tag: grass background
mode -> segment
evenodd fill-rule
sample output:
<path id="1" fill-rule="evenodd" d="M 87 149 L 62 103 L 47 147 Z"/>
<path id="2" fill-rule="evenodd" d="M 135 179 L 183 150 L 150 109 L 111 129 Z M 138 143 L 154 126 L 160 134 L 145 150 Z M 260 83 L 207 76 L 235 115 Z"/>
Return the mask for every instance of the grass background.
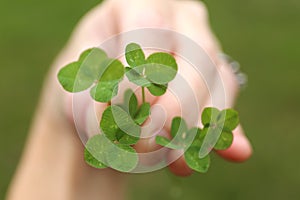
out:
<path id="1" fill-rule="evenodd" d="M 299 60 L 300 56 L 300 1 L 294 0 L 256 0 L 248 1 L 228 0 L 224 1 L 214 0 L 206 0 L 213 28 L 223 45 L 226 52 L 238 60 L 249 77 L 248 89 L 241 93 L 237 107 L 240 112 L 242 121 L 245 129 L 254 146 L 254 155 L 249 161 L 243 164 L 235 164 L 226 162 L 216 156 L 213 157 L 213 165 L 207 174 L 195 174 L 188 178 L 179 178 L 175 177 L 165 170 L 148 174 L 131 176 L 130 184 L 129 199 L 188 199 L 224 200 L 283 199 L 299 199 L 300 173 L 300 163 L 299 148 L 300 134 L 298 126 L 300 121 L 300 82 L 299 78 L 300 72 Z M 100 1 L 94 0 L 79 1 L 63 0 L 42 1 L 34 0 L 18 1 L 0 0 L 0 92 L 0 199 L 3 199 L 21 154 L 35 106 L 36 106 L 43 80 L 50 65 L 55 56 L 63 46 L 80 17 Z"/>

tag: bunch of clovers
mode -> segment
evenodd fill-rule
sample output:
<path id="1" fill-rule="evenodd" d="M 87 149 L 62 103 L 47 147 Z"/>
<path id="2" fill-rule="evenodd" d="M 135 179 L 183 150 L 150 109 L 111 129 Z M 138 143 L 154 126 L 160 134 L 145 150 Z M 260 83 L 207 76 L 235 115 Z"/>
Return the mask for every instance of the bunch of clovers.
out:
<path id="1" fill-rule="evenodd" d="M 99 132 L 101 133 L 90 138 L 85 145 L 84 156 L 86 163 L 93 167 L 101 169 L 102 168 L 110 167 L 119 171 L 126 172 L 132 171 L 138 165 L 138 156 L 133 146 L 139 141 L 141 132 L 141 127 L 150 115 L 150 104 L 146 101 L 145 92 L 146 88 L 153 96 L 160 96 L 164 95 L 168 87 L 168 83 L 172 81 L 177 74 L 178 68 L 175 58 L 170 54 L 162 52 L 153 53 L 146 58 L 142 48 L 137 44 L 131 43 L 126 46 L 125 55 L 128 66 L 127 68 L 117 59 L 109 58 L 105 52 L 98 48 L 88 49 L 81 54 L 78 60 L 67 65 L 60 70 L 58 74 L 58 79 L 63 88 L 69 92 L 75 93 L 90 89 L 90 95 L 95 101 L 109 104 L 102 115 Z M 189 128 L 183 118 L 179 117 L 173 118 L 171 126 L 171 133 L 170 135 L 172 139 L 160 136 L 156 136 L 156 143 L 169 149 L 184 150 L 184 157 L 186 162 L 190 168 L 196 171 L 204 173 L 208 170 L 210 163 L 209 153 L 211 149 L 224 150 L 231 146 L 233 139 L 232 131 L 236 128 L 239 123 L 238 113 L 231 109 L 226 109 L 221 111 L 216 108 L 209 107 L 204 109 L 201 118 L 204 128 L 195 127 Z M 125 92 L 122 104 L 116 105 L 111 105 L 111 101 L 118 93 L 118 87 L 125 76 L 131 82 L 141 88 L 142 92 L 142 102 L 139 106 L 137 97 L 133 91 L 129 89 Z M 203 155 L 201 153 L 204 147 L 207 151 Z"/>

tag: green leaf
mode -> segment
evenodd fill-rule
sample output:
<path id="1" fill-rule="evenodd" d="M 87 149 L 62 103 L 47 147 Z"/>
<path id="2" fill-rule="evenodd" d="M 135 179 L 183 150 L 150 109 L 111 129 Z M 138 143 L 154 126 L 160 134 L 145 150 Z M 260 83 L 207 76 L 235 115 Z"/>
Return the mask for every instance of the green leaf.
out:
<path id="1" fill-rule="evenodd" d="M 132 118 L 134 118 L 136 113 L 138 109 L 138 101 L 136 96 L 132 90 L 130 89 L 129 89 L 125 91 L 124 95 L 124 99 L 123 103 L 122 108 L 129 113 Z"/>
<path id="2" fill-rule="evenodd" d="M 101 134 L 98 134 L 89 139 L 85 146 L 84 158 L 87 163 L 93 167 L 98 168 L 104 168 L 107 166 L 106 165 L 102 163 L 106 162 L 106 156 L 109 142 L 105 136 Z"/>
<path id="3" fill-rule="evenodd" d="M 218 123 L 217 121 L 218 126 L 223 127 L 223 125 L 225 129 L 229 129 L 231 131 L 235 129 L 238 125 L 239 123 L 239 119 L 238 112 L 232 109 L 226 109 L 221 111 L 218 117 Z"/>
<path id="4" fill-rule="evenodd" d="M 128 67 L 125 68 L 126 72 L 126 75 L 129 81 L 137 85 L 142 87 L 146 87 L 151 85 L 151 83 L 146 77 L 142 75 L 142 72 L 140 72 L 137 70 L 141 68 L 139 67 L 132 69 Z"/>
<path id="5" fill-rule="evenodd" d="M 127 112 L 122 109 L 121 107 L 113 105 L 106 108 L 102 115 L 102 120 L 101 118 L 100 126 L 102 130 L 109 140 L 114 141 L 119 141 L 120 143 L 127 144 L 135 144 L 137 141 L 139 137 L 141 130 L 140 126 L 136 125 Z"/>
<path id="6" fill-rule="evenodd" d="M 119 82 L 117 81 L 111 81 L 107 82 L 100 82 L 96 85 L 90 90 L 90 94 L 93 99 L 99 102 L 103 102 L 103 103 L 111 101 L 111 99 L 117 95 L 118 91 L 118 86 Z"/>
<path id="7" fill-rule="evenodd" d="M 102 66 L 104 62 L 108 59 L 106 53 L 102 50 L 98 48 L 93 48 L 85 51 L 81 54 L 79 59 L 78 62 L 80 65 L 80 72 L 87 75 L 88 76 L 93 80 L 99 80 L 101 73 Z"/>
<path id="8" fill-rule="evenodd" d="M 107 157 L 107 161 L 110 167 L 116 170 L 123 172 L 129 172 L 133 170 L 137 165 L 138 161 L 138 156 L 135 150 L 131 147 L 127 145 L 117 144 L 116 143 L 109 151 L 109 153 Z"/>
<path id="9" fill-rule="evenodd" d="M 79 92 L 88 89 L 93 83 L 94 82 L 93 77 L 91 77 L 86 74 L 82 73 L 82 72 L 80 69 L 80 63 L 76 62 L 72 62 L 74 63 L 71 63 L 61 69 L 58 74 L 58 79 L 60 83 L 66 91 L 71 92 Z"/>
<path id="10" fill-rule="evenodd" d="M 189 130 L 183 132 L 179 135 L 177 135 L 176 139 L 177 143 L 180 143 L 182 147 L 188 148 L 192 146 L 199 147 L 200 147 L 202 143 L 199 142 L 201 142 L 199 138 L 200 132 L 201 134 L 201 129 L 197 128 L 198 127 L 194 127 Z"/>
<path id="11" fill-rule="evenodd" d="M 107 54 L 102 49 L 96 48 L 90 48 L 81 53 L 81 54 L 78 61 L 81 63 L 86 62 L 90 64 L 99 64 L 107 58 Z"/>
<path id="12" fill-rule="evenodd" d="M 107 166 L 98 160 L 93 156 L 92 155 L 85 147 L 84 152 L 84 158 L 86 163 L 95 168 L 101 169 L 106 168 L 107 168 Z"/>
<path id="13" fill-rule="evenodd" d="M 104 82 L 118 80 L 122 80 L 125 72 L 123 64 L 118 60 L 116 59 L 107 59 L 101 64 L 100 73 L 99 72 L 100 76 L 99 82 Z"/>
<path id="14" fill-rule="evenodd" d="M 145 74 L 147 77 L 147 79 L 154 83 L 159 84 L 166 84 L 168 83 L 174 79 L 177 73 L 178 68 L 177 65 L 175 58 L 171 55 L 167 53 L 166 53 L 158 52 L 160 53 L 155 53 L 150 55 L 147 59 L 147 64 L 143 67 L 145 67 Z"/>
<path id="15" fill-rule="evenodd" d="M 139 125 L 142 125 L 146 120 L 149 117 L 150 113 L 150 104 L 146 102 L 147 103 L 143 103 L 140 107 L 137 113 L 136 113 L 134 121 Z"/>
<path id="16" fill-rule="evenodd" d="M 227 149 L 231 146 L 233 139 L 233 134 L 231 132 L 223 131 L 220 136 L 217 142 L 214 147 L 214 149 L 219 150 L 223 150 Z"/>
<path id="17" fill-rule="evenodd" d="M 120 144 L 131 145 L 133 145 L 137 143 L 139 139 L 138 137 L 135 137 L 127 134 L 120 129 L 119 129 L 116 134 L 117 139 Z"/>
<path id="18" fill-rule="evenodd" d="M 128 113 L 121 108 L 121 107 L 113 105 L 112 107 L 111 105 L 111 109 L 113 116 L 114 120 L 118 127 L 124 132 L 132 136 L 138 137 L 140 136 L 141 128 L 141 127 L 136 124 Z"/>
<path id="19" fill-rule="evenodd" d="M 204 139 L 204 138 L 206 135 L 206 133 L 203 134 L 203 130 L 201 130 L 201 129 L 197 127 L 195 127 L 191 128 L 191 129 L 187 131 L 187 136 L 188 138 L 186 144 L 189 144 L 190 146 L 185 145 L 185 147 L 192 148 L 190 147 L 194 147 L 200 149 L 203 143 Z M 189 141 L 193 140 L 192 141 L 192 142 Z"/>
<path id="20" fill-rule="evenodd" d="M 119 128 L 116 123 L 114 119 L 114 117 L 112 111 L 112 107 L 110 106 L 106 108 L 102 115 L 101 121 L 100 124 L 101 129 L 109 140 L 114 141 L 118 138 L 116 138 L 116 133 L 118 132 Z"/>
<path id="21" fill-rule="evenodd" d="M 151 84 L 151 85 L 147 87 L 147 88 L 152 95 L 157 96 L 163 96 L 161 95 L 165 94 L 166 91 L 168 86 L 167 84 L 163 85 L 155 84 Z"/>
<path id="22" fill-rule="evenodd" d="M 171 149 L 182 149 L 183 147 L 179 145 L 177 145 L 173 143 L 172 142 L 172 141 L 167 138 L 166 138 L 162 136 L 156 136 L 155 140 L 157 144 L 162 145 L 160 146 L 164 146 Z"/>
<path id="23" fill-rule="evenodd" d="M 132 94 L 129 100 L 129 112 L 132 117 L 137 113 L 138 105 L 138 101 L 136 96 L 133 91 Z"/>
<path id="24" fill-rule="evenodd" d="M 126 133 L 121 130 L 121 129 L 118 129 L 117 133 L 116 131 L 116 138 L 118 142 Z"/>
<path id="25" fill-rule="evenodd" d="M 171 135 L 174 139 L 175 138 L 177 134 L 181 134 L 180 135 L 187 131 L 187 125 L 184 119 L 180 117 L 174 117 L 172 121 L 171 128 Z"/>
<path id="26" fill-rule="evenodd" d="M 210 158 L 208 154 L 206 157 L 200 159 L 199 156 L 199 148 L 193 147 L 191 147 L 184 153 L 184 157 L 187 164 L 190 168 L 196 171 L 201 173 L 205 173 L 208 171 L 210 164 Z"/>
<path id="27" fill-rule="evenodd" d="M 125 55 L 127 63 L 132 67 L 136 67 L 141 65 L 145 63 L 145 56 L 143 51 L 139 45 L 135 43 L 131 43 L 126 46 L 126 51 Z"/>
<path id="28" fill-rule="evenodd" d="M 208 107 L 203 110 L 201 120 L 202 118 L 202 123 L 205 127 L 206 126 L 212 123 L 215 123 L 220 112 L 217 108 L 212 107 Z"/>
<path id="29" fill-rule="evenodd" d="M 161 136 L 156 136 L 155 141 L 156 139 L 156 143 L 162 146 L 167 146 L 170 142 L 171 144 L 171 140 L 168 139 L 168 138 Z"/>
<path id="30" fill-rule="evenodd" d="M 85 60 L 90 54 L 93 50 L 95 48 L 91 48 L 89 49 L 88 49 L 82 52 L 79 57 L 78 62 L 81 63 L 85 61 Z"/>
<path id="31" fill-rule="evenodd" d="M 199 154 L 200 158 L 202 158 L 204 157 L 211 152 L 214 147 L 218 141 L 220 136 L 222 132 L 222 130 L 218 127 L 206 127 L 201 131 L 200 138 L 200 139 L 202 142 Z"/>
<path id="32" fill-rule="evenodd" d="M 135 137 L 131 135 L 127 134 L 123 132 L 125 134 L 123 134 L 121 138 L 120 136 L 119 143 L 121 144 L 128 145 L 132 145 L 136 144 L 139 140 L 139 137 Z"/>

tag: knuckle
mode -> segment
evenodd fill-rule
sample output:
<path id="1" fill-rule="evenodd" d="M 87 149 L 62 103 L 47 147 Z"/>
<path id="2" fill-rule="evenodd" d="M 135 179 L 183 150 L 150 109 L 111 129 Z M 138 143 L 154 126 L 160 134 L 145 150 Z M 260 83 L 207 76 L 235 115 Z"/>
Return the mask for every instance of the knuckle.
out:
<path id="1" fill-rule="evenodd" d="M 145 11 L 141 12 L 133 19 L 131 20 L 135 21 L 135 24 L 140 27 L 151 27 L 155 28 L 160 27 L 165 27 L 166 25 L 166 23 L 164 19 L 158 12 L 151 10 L 143 10 Z"/>
<path id="2" fill-rule="evenodd" d="M 190 11 L 197 16 L 202 18 L 207 19 L 208 17 L 208 13 L 207 8 L 205 4 L 203 2 L 194 0 L 191 0 L 187 2 L 187 4 L 189 8 Z"/>

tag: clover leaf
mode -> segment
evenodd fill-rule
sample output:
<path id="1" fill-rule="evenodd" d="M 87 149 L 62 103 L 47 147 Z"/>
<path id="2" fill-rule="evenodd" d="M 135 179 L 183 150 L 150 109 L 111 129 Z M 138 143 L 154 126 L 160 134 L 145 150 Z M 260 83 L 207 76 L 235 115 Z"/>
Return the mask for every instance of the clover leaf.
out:
<path id="1" fill-rule="evenodd" d="M 138 156 L 135 150 L 130 146 L 122 144 L 116 144 L 112 146 L 112 147 L 109 151 L 109 156 L 107 156 L 107 161 L 110 167 L 116 170 L 123 172 L 129 172 L 133 170 L 137 165 L 138 161 Z"/>
<path id="2" fill-rule="evenodd" d="M 87 149 L 86 147 L 84 150 L 84 158 L 86 162 L 86 163 L 95 168 L 102 169 L 107 168 L 107 166 L 93 156 Z"/>
<path id="3" fill-rule="evenodd" d="M 143 103 L 140 107 L 138 111 L 136 113 L 134 117 L 134 121 L 139 125 L 142 125 L 146 120 L 149 117 L 150 113 L 150 104 L 148 103 Z"/>
<path id="4" fill-rule="evenodd" d="M 103 163 L 106 162 L 106 157 L 108 146 L 107 140 L 104 135 L 100 134 L 97 134 L 88 140 L 85 146 L 84 154 L 84 158 L 87 163 L 91 166 L 97 168 L 104 168 L 108 167 Z"/>
<path id="5" fill-rule="evenodd" d="M 145 73 L 147 77 L 152 83 L 159 84 L 166 84 L 173 80 L 175 78 L 178 69 L 176 61 L 174 57 L 168 53 L 158 52 L 159 53 L 154 53 L 150 55 L 147 59 L 147 63 L 145 66 Z"/>
<path id="6" fill-rule="evenodd" d="M 210 164 L 210 159 L 209 155 L 203 158 L 199 158 L 199 148 L 193 147 L 193 146 L 191 147 L 185 151 L 184 156 L 186 162 L 189 167 L 194 170 L 201 173 L 205 173 L 208 171 Z"/>
<path id="7" fill-rule="evenodd" d="M 135 168 L 138 162 L 138 157 L 135 150 L 131 147 L 127 145 L 119 144 L 115 144 L 111 142 L 102 134 L 98 134 L 89 139 L 86 145 L 84 153 L 85 161 L 91 166 L 100 169 L 108 167 L 108 166 L 119 171 L 124 172 L 128 172 Z"/>
<path id="8" fill-rule="evenodd" d="M 199 151 L 201 146 L 202 140 L 200 140 L 201 138 L 201 129 L 195 127 L 188 130 L 188 128 L 186 122 L 180 117 L 176 117 L 172 119 L 171 130 L 171 135 L 174 139 L 172 141 L 167 138 L 160 136 L 156 136 L 156 143 L 162 146 L 164 146 L 171 149 L 186 149 L 184 156 L 186 162 L 189 167 L 194 170 L 199 172 L 204 173 L 208 170 L 210 164 L 210 160 L 208 156 L 204 158 L 199 158 Z"/>
<path id="9" fill-rule="evenodd" d="M 126 75 L 129 81 L 134 83 L 139 86 L 146 87 L 152 95 L 157 96 L 161 96 L 166 92 L 167 88 L 167 84 L 174 79 L 177 73 L 178 67 L 175 58 L 171 55 L 167 53 L 160 52 L 152 54 L 146 59 L 143 51 L 139 45 L 134 43 L 132 43 L 127 45 L 125 55 L 127 62 L 130 66 L 126 68 Z"/>
<path id="10" fill-rule="evenodd" d="M 124 73 L 124 68 L 123 64 L 119 61 L 114 59 L 106 59 L 102 64 L 102 68 L 100 68 L 100 77 L 97 84 L 91 89 L 90 93 L 93 99 L 94 99 L 99 102 L 109 102 L 112 98 L 116 96 L 118 92 L 118 86 L 119 82 L 123 79 Z"/>
<path id="11" fill-rule="evenodd" d="M 223 131 L 222 132 L 219 139 L 218 140 L 214 147 L 214 149 L 219 150 L 224 150 L 230 147 L 233 141 L 233 134 L 231 132 Z"/>
<path id="12" fill-rule="evenodd" d="M 238 114 L 235 110 L 231 109 L 227 109 L 220 111 L 216 108 L 208 107 L 209 108 L 205 108 L 202 114 L 202 122 L 205 127 L 218 127 L 221 129 L 226 129 L 230 131 L 234 130 L 238 125 L 239 123 L 239 119 Z"/>
<path id="13" fill-rule="evenodd" d="M 139 86 L 146 87 L 147 87 L 151 86 L 151 82 L 143 75 L 144 71 L 143 73 L 144 68 L 141 67 L 143 66 L 138 66 L 140 67 L 133 68 L 127 67 L 125 68 L 126 74 L 127 77 L 129 81 Z"/>
<path id="14" fill-rule="evenodd" d="M 79 92 L 85 90 L 91 86 L 94 81 L 93 79 L 83 73 L 79 73 L 80 69 L 80 65 L 81 66 L 79 62 L 74 62 L 67 65 L 59 71 L 58 75 L 58 79 L 60 83 L 66 91 L 71 92 Z"/>
<path id="15" fill-rule="evenodd" d="M 201 116 L 202 123 L 204 126 L 208 126 L 214 122 L 216 122 L 217 116 L 218 118 L 220 111 L 216 108 L 212 107 L 208 107 L 204 109 L 202 113 L 202 118 Z"/>
<path id="16" fill-rule="evenodd" d="M 131 43 L 126 46 L 126 51 L 125 49 L 126 54 L 125 55 L 127 63 L 132 67 L 136 67 L 144 64 L 145 62 L 145 55 L 139 44 L 133 43 Z"/>
<path id="17" fill-rule="evenodd" d="M 202 129 L 201 129 L 197 127 L 195 127 L 191 128 L 188 132 L 187 135 L 193 136 L 194 139 L 193 140 L 191 145 L 189 146 L 191 147 L 193 146 L 199 149 L 200 149 L 201 146 L 203 141 L 204 136 L 203 133 Z"/>
<path id="18" fill-rule="evenodd" d="M 232 109 L 224 109 L 226 110 L 222 110 L 218 117 L 218 121 L 217 122 L 219 126 L 223 126 L 227 129 L 231 131 L 235 129 L 238 125 L 239 123 L 239 119 L 237 111 L 236 111 Z"/>
<path id="19" fill-rule="evenodd" d="M 107 59 L 106 53 L 102 50 L 97 48 L 93 48 L 85 51 L 81 54 L 78 61 L 70 63 L 61 69 L 58 74 L 58 79 L 60 83 L 66 91 L 73 92 L 79 92 L 88 89 L 94 82 L 94 81 L 98 79 L 97 75 L 102 62 L 106 59 Z"/>
<path id="20" fill-rule="evenodd" d="M 140 108 L 139 106 L 138 108 L 138 103 L 137 98 L 133 91 L 129 89 L 125 91 L 124 98 L 124 104 L 120 106 L 128 112 L 137 125 L 141 125 L 144 123 L 149 116 L 150 114 L 150 108 L 151 108 L 150 104 L 146 102 L 141 104 Z"/>
<path id="21" fill-rule="evenodd" d="M 184 119 L 180 117 L 174 117 L 171 124 L 171 136 L 173 137 L 177 137 L 175 136 L 179 134 L 181 135 L 185 132 L 186 132 L 188 128 L 187 129 L 187 125 Z"/>
<path id="22" fill-rule="evenodd" d="M 156 136 L 155 140 L 157 144 L 158 144 L 165 147 L 172 149 L 182 149 L 182 146 L 174 144 L 171 140 L 165 137 L 161 136 Z"/>
<path id="23" fill-rule="evenodd" d="M 125 111 L 129 113 L 132 118 L 134 118 L 134 116 L 138 109 L 138 101 L 136 96 L 132 90 L 130 89 L 129 89 L 125 91 L 124 96 L 123 103 L 124 104 L 120 105 Z"/>
<path id="24" fill-rule="evenodd" d="M 138 126 L 127 112 L 120 107 L 118 106 L 112 105 L 111 108 L 112 113 L 114 118 L 114 120 L 119 128 L 120 129 L 124 132 L 134 136 L 139 137 L 141 129 L 140 126 Z"/>
<path id="25" fill-rule="evenodd" d="M 120 107 L 113 105 L 115 106 L 110 106 L 106 108 L 102 115 L 102 118 L 100 124 L 101 129 L 104 133 L 108 139 L 114 142 L 119 142 L 123 144 L 127 144 L 130 145 L 134 144 L 138 141 L 140 132 L 141 132 L 141 128 L 136 124 L 135 123 L 127 112 Z M 123 139 L 121 138 L 126 137 L 126 139 L 121 140 Z"/>
<path id="26" fill-rule="evenodd" d="M 119 60 L 115 59 L 106 59 L 102 64 L 99 73 L 100 76 L 98 81 L 100 82 L 105 81 L 111 81 L 122 80 L 122 79 L 124 75 L 124 67 L 122 63 Z"/>
<path id="27" fill-rule="evenodd" d="M 162 136 L 156 136 L 156 140 L 157 144 L 173 149 L 183 149 L 188 148 L 190 144 L 194 141 L 194 139 L 198 133 L 198 129 L 194 130 L 196 129 L 193 128 L 189 130 L 188 129 L 187 125 L 184 119 L 180 117 L 175 117 L 172 119 L 171 128 L 171 132 L 170 132 L 173 139 L 172 141 Z"/>
<path id="28" fill-rule="evenodd" d="M 116 96 L 118 92 L 118 88 L 119 80 L 116 80 L 114 81 L 100 82 L 96 85 L 90 90 L 90 94 L 92 98 L 99 102 L 109 102 L 112 98 Z"/>
<path id="29" fill-rule="evenodd" d="M 152 95 L 157 96 L 162 96 L 166 92 L 168 85 L 166 84 L 161 85 L 152 83 L 153 84 L 150 84 L 147 88 Z"/>
<path id="30" fill-rule="evenodd" d="M 213 147 L 215 150 L 224 150 L 230 147 L 233 141 L 233 137 L 232 130 L 236 128 L 239 122 L 238 116 L 237 112 L 232 109 L 227 109 L 220 111 L 215 108 L 209 107 L 204 109 L 202 113 L 201 120 L 204 126 L 203 131 L 199 128 L 195 127 L 188 129 L 185 121 L 181 117 L 177 117 L 173 118 L 171 126 L 171 135 L 173 140 L 160 136 L 156 136 L 156 143 L 162 146 L 172 149 L 186 149 L 184 156 L 188 166 L 192 169 L 196 171 L 204 173 L 208 170 L 210 163 L 209 153 Z"/>
<path id="31" fill-rule="evenodd" d="M 108 139 L 114 142 L 118 142 L 122 144 L 131 145 L 136 144 L 139 139 L 141 129 L 140 124 L 141 126 L 150 115 L 150 103 L 143 103 L 139 108 L 138 105 L 137 99 L 135 95 L 131 90 L 127 90 L 124 95 L 124 101 L 126 102 L 122 105 L 113 105 L 106 108 L 102 115 L 102 118 L 100 123 L 100 127 Z"/>
<path id="32" fill-rule="evenodd" d="M 205 141 L 204 146 L 200 153 L 202 155 L 206 155 L 208 151 L 210 151 L 212 147 L 217 150 L 223 150 L 229 148 L 231 145 L 233 140 L 233 136 L 232 131 L 236 128 L 239 123 L 238 113 L 235 110 L 231 109 L 227 109 L 220 111 L 218 109 L 209 107 L 205 108 L 202 114 L 202 122 L 204 126 L 203 135 L 208 136 Z"/>
<path id="33" fill-rule="evenodd" d="M 217 150 L 224 150 L 230 147 L 232 143 L 233 139 L 233 135 L 232 132 L 225 130 L 220 129 L 219 127 L 214 127 L 216 128 L 205 128 L 203 129 L 201 134 L 203 139 L 208 135 L 211 137 L 207 139 L 203 145 L 203 148 L 201 156 L 205 154 L 204 151 L 205 149 L 206 153 L 211 150 L 213 148 Z"/>

